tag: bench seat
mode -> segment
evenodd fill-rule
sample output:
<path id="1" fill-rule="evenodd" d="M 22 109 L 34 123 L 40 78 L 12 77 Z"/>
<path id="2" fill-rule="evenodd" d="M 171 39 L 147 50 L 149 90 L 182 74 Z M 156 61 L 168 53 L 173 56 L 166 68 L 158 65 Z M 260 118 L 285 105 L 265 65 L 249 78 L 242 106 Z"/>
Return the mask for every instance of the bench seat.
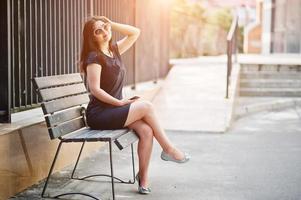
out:
<path id="1" fill-rule="evenodd" d="M 82 129 L 69 134 L 62 137 L 61 139 L 65 142 L 82 142 L 86 141 L 87 142 L 108 141 L 114 141 L 117 147 L 121 150 L 125 148 L 130 144 L 131 144 L 137 140 L 137 136 L 133 130 L 129 129 L 125 129 L 107 130 L 94 130 L 88 127 L 86 127 Z"/>

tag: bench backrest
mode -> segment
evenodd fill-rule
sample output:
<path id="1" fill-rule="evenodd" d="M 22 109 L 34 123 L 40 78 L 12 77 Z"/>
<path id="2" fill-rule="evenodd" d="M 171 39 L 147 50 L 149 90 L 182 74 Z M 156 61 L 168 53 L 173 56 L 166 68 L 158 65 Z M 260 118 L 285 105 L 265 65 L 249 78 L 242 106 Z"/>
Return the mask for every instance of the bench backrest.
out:
<path id="1" fill-rule="evenodd" d="M 86 127 L 84 118 L 83 109 L 85 105 L 89 102 L 89 95 L 87 91 L 82 78 L 78 72 L 73 74 L 61 75 L 41 77 L 36 77 L 33 81 L 36 88 L 38 94 L 42 101 L 42 104 L 41 104 L 51 139 L 54 139 L 80 129 Z"/>

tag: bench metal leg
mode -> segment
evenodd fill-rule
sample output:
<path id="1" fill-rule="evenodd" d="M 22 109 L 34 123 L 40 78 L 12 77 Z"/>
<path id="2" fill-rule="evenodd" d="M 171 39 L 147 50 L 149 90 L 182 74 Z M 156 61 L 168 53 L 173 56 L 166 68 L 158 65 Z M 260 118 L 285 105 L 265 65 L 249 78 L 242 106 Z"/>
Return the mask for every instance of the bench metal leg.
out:
<path id="1" fill-rule="evenodd" d="M 72 172 L 71 179 L 79 180 L 83 180 L 94 177 L 110 177 L 111 179 L 111 175 L 105 174 L 95 174 L 82 177 L 81 178 L 77 177 L 74 176 L 75 172 L 76 169 L 81 156 L 81 154 L 83 150 L 85 142 L 84 142 L 81 147 L 76 163 L 74 168 Z M 134 155 L 133 144 L 131 144 L 131 150 L 132 162 L 133 180 L 130 180 L 126 181 L 114 176 L 113 178 L 119 182 L 119 183 L 128 184 L 135 184 L 135 168 Z"/>
<path id="2" fill-rule="evenodd" d="M 109 146 L 110 156 L 110 160 L 111 176 L 112 192 L 113 200 L 115 200 L 115 195 L 114 180 L 114 173 L 113 166 L 112 151 L 112 141 L 109 141 Z M 133 182 L 129 181 L 131 183 L 135 183 L 135 172 L 134 157 L 133 144 L 131 144 L 131 150 L 132 158 L 133 174 Z"/>
<path id="3" fill-rule="evenodd" d="M 93 199 L 98 200 L 99 200 L 99 199 L 91 195 L 86 193 L 74 192 L 60 194 L 55 196 L 51 197 L 47 195 L 46 197 L 45 192 L 47 188 L 49 179 L 52 173 L 60 150 L 63 142 L 61 140 L 58 146 L 57 151 L 56 151 L 54 159 L 51 165 L 51 167 L 50 169 L 47 177 L 46 180 L 41 196 L 43 197 L 41 198 L 58 198 L 62 196 L 71 195 L 80 195 L 87 196 Z"/>
<path id="4" fill-rule="evenodd" d="M 135 166 L 134 155 L 134 151 L 133 142 L 131 145 L 131 151 L 132 159 L 132 163 L 133 177 L 133 181 L 130 182 L 133 184 L 135 184 L 136 179 L 135 178 Z"/>
<path id="5" fill-rule="evenodd" d="M 86 176 L 82 178 L 78 178 L 74 177 L 74 174 L 80 159 L 85 143 L 86 142 L 83 142 L 78 156 L 77 159 L 76 163 L 72 172 L 71 179 L 82 180 L 93 177 L 100 176 L 111 177 L 112 191 L 113 200 L 115 200 L 115 194 L 114 179 L 118 180 L 120 183 L 133 184 L 135 183 L 135 169 L 134 152 L 134 148 L 132 143 L 131 146 L 131 150 L 132 164 L 133 180 L 129 180 L 128 182 L 122 180 L 116 177 L 114 177 L 113 163 L 112 154 L 112 141 L 109 141 L 109 147 L 110 165 L 111 175 L 103 174 L 99 174 Z M 44 197 L 44 193 L 46 189 L 49 177 L 51 174 L 56 160 L 58 155 L 58 153 L 61 147 L 62 142 L 60 142 L 59 146 L 50 170 L 42 195 L 42 197 Z M 82 193 L 64 193 L 66 194 L 61 194 L 54 197 L 55 198 L 61 197 L 61 196 L 77 194 L 83 195 L 96 199 L 95 197 L 88 194 Z"/>
<path id="6" fill-rule="evenodd" d="M 54 166 L 60 150 L 62 143 L 63 142 L 60 142 L 57 149 L 55 156 L 50 169 L 45 183 L 42 193 L 42 197 L 46 197 L 44 196 L 48 183 L 49 179 L 52 173 Z"/>
<path id="7" fill-rule="evenodd" d="M 114 177 L 113 166 L 112 151 L 112 142 L 110 139 L 109 144 L 110 158 L 110 162 L 111 176 L 112 192 L 113 200 L 115 200 L 115 196 L 114 181 Z"/>
<path id="8" fill-rule="evenodd" d="M 81 154 L 83 150 L 85 144 L 85 140 L 82 144 L 78 157 L 75 165 L 71 175 L 71 179 L 76 179 L 74 176 L 75 171 L 77 167 L 79 160 L 81 156 Z"/>

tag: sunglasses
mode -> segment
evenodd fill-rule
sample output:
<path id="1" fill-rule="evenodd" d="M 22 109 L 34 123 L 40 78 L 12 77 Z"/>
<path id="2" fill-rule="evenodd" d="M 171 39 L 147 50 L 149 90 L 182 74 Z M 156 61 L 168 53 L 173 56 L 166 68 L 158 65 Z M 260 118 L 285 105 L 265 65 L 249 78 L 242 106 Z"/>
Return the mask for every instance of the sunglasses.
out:
<path id="1" fill-rule="evenodd" d="M 96 34 L 94 35 L 105 34 L 105 31 L 109 31 L 111 27 L 109 23 L 105 23 L 101 28 L 97 28 L 94 32 Z"/>

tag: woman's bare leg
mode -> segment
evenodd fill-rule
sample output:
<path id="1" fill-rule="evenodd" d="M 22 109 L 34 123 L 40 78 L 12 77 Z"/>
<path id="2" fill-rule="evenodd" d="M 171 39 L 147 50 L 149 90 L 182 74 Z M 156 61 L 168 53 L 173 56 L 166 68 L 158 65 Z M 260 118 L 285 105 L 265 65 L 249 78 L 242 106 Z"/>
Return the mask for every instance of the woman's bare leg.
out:
<path id="1" fill-rule="evenodd" d="M 142 120 L 138 120 L 127 126 L 130 128 L 134 130 L 137 134 L 139 138 L 138 147 L 139 167 L 139 175 L 141 186 L 147 188 L 148 182 L 148 175 L 147 177 L 148 172 L 149 164 L 151 156 L 153 143 L 153 131 L 149 125 Z"/>
<path id="2" fill-rule="evenodd" d="M 171 155 L 176 159 L 180 159 L 179 160 L 184 158 L 184 154 L 176 148 L 174 146 L 170 141 L 166 135 L 165 132 L 160 125 L 159 121 L 158 120 L 153 106 L 151 102 L 146 101 L 142 100 L 137 100 L 131 104 L 129 112 L 125 125 L 126 126 L 138 120 L 142 120 L 144 121 L 152 128 L 154 136 L 162 148 L 165 152 Z"/>

